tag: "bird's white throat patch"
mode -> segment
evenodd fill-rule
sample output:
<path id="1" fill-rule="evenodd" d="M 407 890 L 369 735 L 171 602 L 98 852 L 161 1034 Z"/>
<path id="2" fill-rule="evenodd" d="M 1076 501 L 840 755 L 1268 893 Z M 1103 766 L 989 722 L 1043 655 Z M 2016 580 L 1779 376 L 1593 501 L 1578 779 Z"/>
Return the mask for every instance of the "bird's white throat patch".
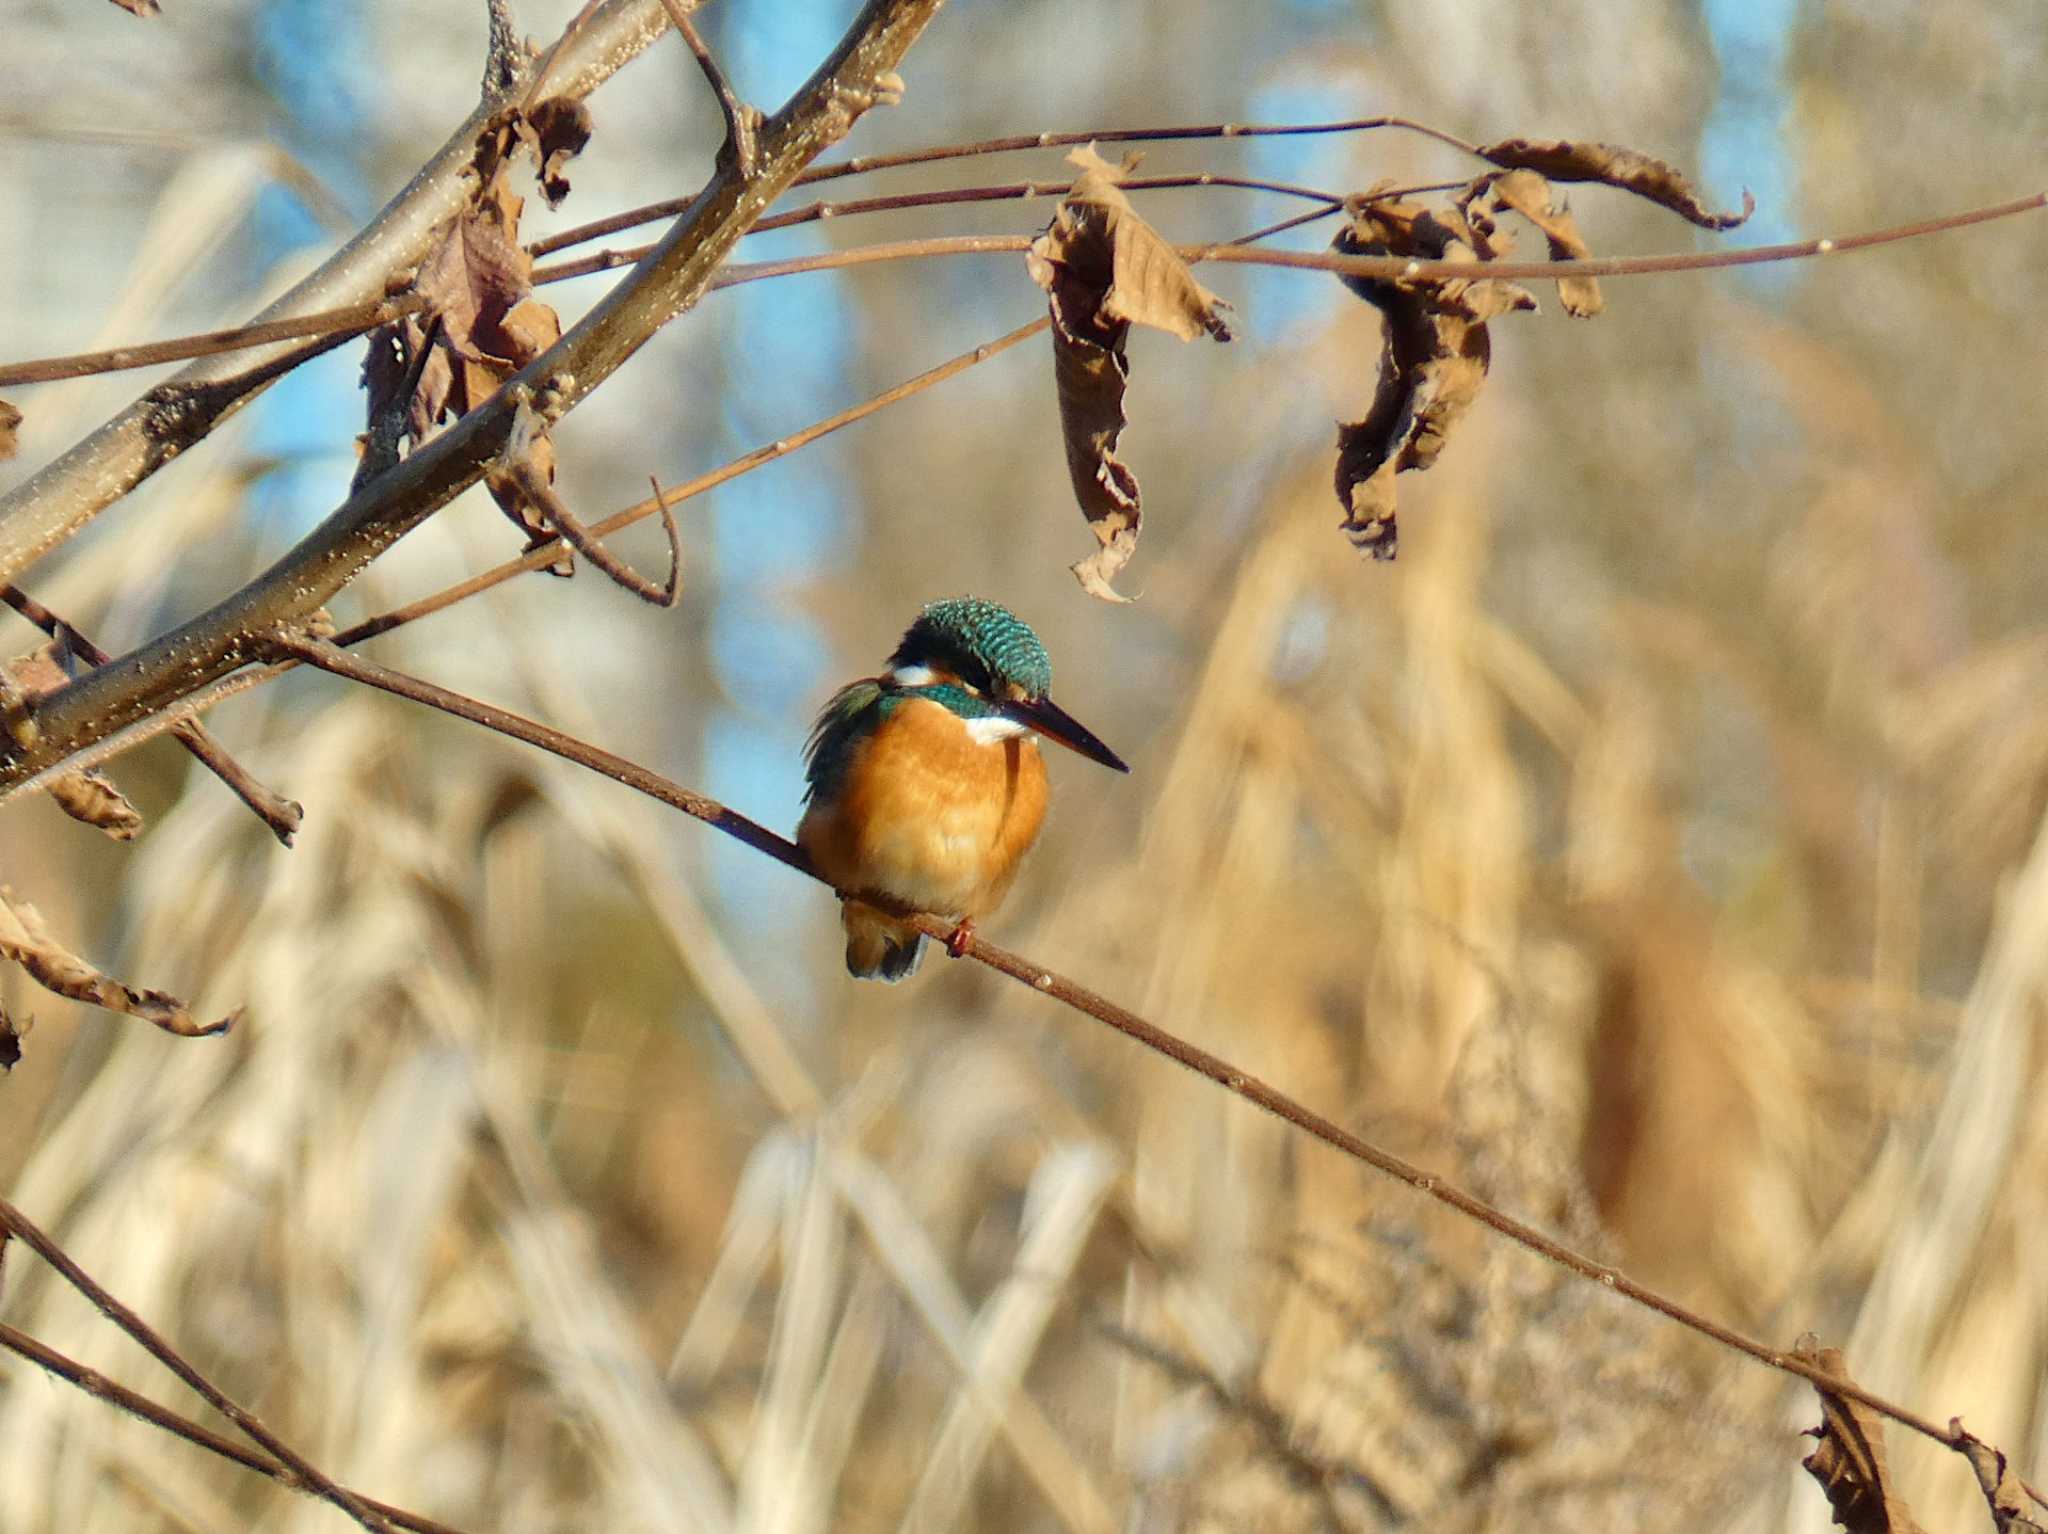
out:
<path id="1" fill-rule="evenodd" d="M 983 744 L 994 744 L 1028 733 L 1028 727 L 1015 720 L 1001 716 L 986 716 L 962 721 L 972 739 Z"/>

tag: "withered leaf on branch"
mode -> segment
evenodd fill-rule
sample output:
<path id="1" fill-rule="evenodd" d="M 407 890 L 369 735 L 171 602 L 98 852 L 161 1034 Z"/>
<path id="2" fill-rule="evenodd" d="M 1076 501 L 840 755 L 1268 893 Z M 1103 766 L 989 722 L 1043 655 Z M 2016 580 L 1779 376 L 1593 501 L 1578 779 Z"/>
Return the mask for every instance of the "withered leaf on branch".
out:
<path id="1" fill-rule="evenodd" d="M 489 141 L 478 153 L 494 167 L 468 206 L 450 222 L 437 246 L 421 265 L 410 289 L 426 301 L 426 309 L 373 332 L 363 370 L 372 433 L 386 413 L 401 408 L 409 412 L 407 434 L 416 446 L 444 419 L 462 416 L 493 395 L 504 382 L 561 337 L 557 311 L 533 295 L 531 259 L 518 239 L 523 200 L 509 190 L 507 162 Z M 553 536 L 524 500 L 493 484 L 492 491 L 502 510 L 534 542 Z M 552 484 L 556 462 L 551 442 L 543 435 L 533 441 L 531 463 L 544 480 Z M 398 400 L 421 348 L 433 346 L 411 401 Z"/>
<path id="2" fill-rule="evenodd" d="M 566 173 L 566 163 L 580 153 L 592 136 L 592 120 L 587 106 L 579 99 L 558 95 L 541 100 L 528 112 L 515 119 L 514 128 L 520 141 L 532 151 L 543 195 L 551 208 L 559 205 L 571 189 Z"/>
<path id="3" fill-rule="evenodd" d="M 1998 1534 L 2045 1534 L 2042 1516 L 2027 1500 L 2002 1451 L 1963 1430 L 1959 1419 L 1952 1418 L 1949 1425 L 1956 1438 L 1955 1447 L 1970 1464 L 1985 1496 Z"/>
<path id="4" fill-rule="evenodd" d="M 1511 209 L 1534 225 L 1545 236 L 1551 260 L 1578 260 L 1592 255 L 1569 210 L 1556 203 L 1549 181 L 1532 170 L 1518 169 L 1483 178 L 1473 185 L 1488 202 Z M 1573 317 L 1588 318 L 1599 314 L 1605 306 L 1597 281 L 1588 277 L 1567 277 L 1557 283 L 1561 305 Z"/>
<path id="5" fill-rule="evenodd" d="M 1398 546 L 1395 475 L 1408 470 L 1426 470 L 1434 463 L 1448 435 L 1477 396 L 1491 363 L 1487 321 L 1498 314 L 1536 308 L 1534 297 L 1516 284 L 1476 276 L 1472 279 L 1421 281 L 1343 278 L 1348 287 L 1381 310 L 1385 318 L 1383 348 L 1373 402 L 1363 420 L 1339 424 L 1335 489 L 1345 515 L 1341 525 L 1356 546 L 1376 559 L 1394 559 Z M 1505 248 L 1490 224 L 1477 232 L 1458 209 L 1433 210 L 1416 203 L 1376 200 L 1355 204 L 1350 223 L 1337 234 L 1332 247 L 1341 254 L 1389 255 L 1473 263 L 1476 272 Z"/>
<path id="6" fill-rule="evenodd" d="M 21 1038 L 28 1030 L 32 1019 L 17 1025 L 4 1007 L 0 1007 L 0 1071 L 9 1071 L 21 1060 Z"/>
<path id="7" fill-rule="evenodd" d="M 5 401 L 0 399 L 0 461 L 11 459 L 18 451 L 18 430 L 23 418 L 21 411 Z"/>
<path id="8" fill-rule="evenodd" d="M 117 841 L 133 841 L 143 829 L 144 817 L 116 786 L 98 771 L 87 769 L 63 774 L 49 782 L 48 789 L 54 801 L 71 817 L 99 829 Z"/>
<path id="9" fill-rule="evenodd" d="M 18 744 L 32 744 L 37 734 L 32 705 L 39 699 L 67 685 L 69 678 L 60 660 L 55 641 L 7 662 L 0 679 L 0 723 Z M 132 841 L 142 830 L 145 818 L 108 778 L 94 770 L 78 770 L 55 777 L 47 786 L 52 799 L 71 817 L 101 830 L 118 841 Z"/>
<path id="10" fill-rule="evenodd" d="M 1228 305 L 1200 285 L 1176 250 L 1139 216 L 1118 184 L 1129 168 L 1111 165 L 1088 144 L 1067 157 L 1082 172 L 1026 258 L 1030 275 L 1048 294 L 1064 447 L 1076 499 L 1101 545 L 1097 552 L 1071 567 L 1085 591 L 1106 601 L 1125 601 L 1111 583 L 1135 552 L 1141 520 L 1140 491 L 1135 475 L 1115 452 L 1126 419 L 1123 401 L 1130 368 L 1125 346 L 1133 323 L 1162 330 L 1185 341 L 1203 334 L 1229 341 Z"/>
<path id="11" fill-rule="evenodd" d="M 1745 188 L 1741 213 L 1716 212 L 1708 208 L 1688 179 L 1669 163 L 1624 147 L 1595 142 L 1514 138 L 1479 147 L 1479 154 L 1493 164 L 1509 169 L 1525 168 L 1556 181 L 1601 183 L 1642 196 L 1704 228 L 1722 231 L 1742 224 L 1754 212 L 1754 199 Z"/>
<path id="12" fill-rule="evenodd" d="M 1854 1534 L 1925 1534 L 1891 1483 L 1881 1417 L 1867 1406 L 1818 1387 L 1824 1423 L 1806 1432 L 1820 1441 L 1801 1464 L 1818 1481 L 1831 1506 L 1833 1521 Z M 1844 1356 L 1839 1349 L 1808 1346 L 1797 1348 L 1795 1354 L 1840 1379 L 1849 1379 Z"/>
<path id="13" fill-rule="evenodd" d="M 190 1038 L 226 1032 L 240 1016 L 239 1010 L 213 1023 L 202 1025 L 179 999 L 159 991 L 134 989 L 103 973 L 62 946 L 50 935 L 35 907 L 16 897 L 8 887 L 0 884 L 0 957 L 21 965 L 33 979 L 51 991 L 148 1021 L 167 1032 Z"/>

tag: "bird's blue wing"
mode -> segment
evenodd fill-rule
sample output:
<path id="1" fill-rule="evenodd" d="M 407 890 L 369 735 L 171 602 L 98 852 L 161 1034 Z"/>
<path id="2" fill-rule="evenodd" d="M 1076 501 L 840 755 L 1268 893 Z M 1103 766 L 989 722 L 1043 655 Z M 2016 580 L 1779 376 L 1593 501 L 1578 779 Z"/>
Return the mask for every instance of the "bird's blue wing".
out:
<path id="1" fill-rule="evenodd" d="M 837 793 L 860 741 L 881 723 L 889 708 L 886 692 L 876 680 L 855 681 L 835 694 L 822 709 L 806 746 L 806 802 L 830 799 Z"/>

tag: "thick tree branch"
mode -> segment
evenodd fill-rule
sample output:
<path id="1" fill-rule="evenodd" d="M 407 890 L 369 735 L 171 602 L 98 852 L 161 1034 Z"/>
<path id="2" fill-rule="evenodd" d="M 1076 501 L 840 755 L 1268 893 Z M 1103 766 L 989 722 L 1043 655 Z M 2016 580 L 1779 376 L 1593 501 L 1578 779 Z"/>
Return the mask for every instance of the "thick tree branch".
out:
<path id="1" fill-rule="evenodd" d="M 10 580 L 241 407 L 277 375 L 262 365 L 292 352 L 286 347 L 248 357 L 236 356 L 201 362 L 147 393 L 0 501 L 0 581 Z M 425 257 L 445 222 L 463 206 L 473 188 L 469 172 L 477 135 L 504 100 L 487 97 L 397 197 L 319 269 L 258 316 L 259 321 L 286 320 L 306 313 L 374 302 L 383 298 L 387 277 Z M 554 90 L 577 98 L 587 94 L 666 31 L 670 22 L 659 0 L 607 0 L 568 43 L 550 75 Z"/>
<path id="2" fill-rule="evenodd" d="M 894 70 L 944 0 L 870 0 L 837 51 L 784 108 L 761 126 L 752 175 L 724 163 L 677 225 L 582 321 L 492 398 L 348 501 L 265 574 L 174 632 L 51 695 L 37 708 L 40 737 L 31 748 L 14 747 L 0 763 L 0 788 L 19 782 L 53 762 L 145 718 L 261 655 L 278 629 L 303 621 L 380 554 L 479 478 L 502 454 L 521 400 L 536 400 L 556 420 L 632 356 L 659 328 L 698 300 L 739 238 L 820 152 L 842 139 L 877 98 L 898 88 Z"/>

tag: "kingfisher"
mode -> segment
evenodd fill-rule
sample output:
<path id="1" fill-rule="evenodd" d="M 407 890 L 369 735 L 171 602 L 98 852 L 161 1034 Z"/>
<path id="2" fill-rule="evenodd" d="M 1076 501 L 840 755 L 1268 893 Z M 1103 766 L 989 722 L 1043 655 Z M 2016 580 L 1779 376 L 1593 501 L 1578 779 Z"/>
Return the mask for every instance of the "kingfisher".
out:
<path id="1" fill-rule="evenodd" d="M 1050 739 L 1121 773 L 1129 767 L 1098 738 L 1050 700 L 1051 662 L 1039 637 L 1010 610 L 992 601 L 965 597 L 928 604 L 902 637 L 882 675 L 849 683 L 826 703 L 808 743 L 806 805 L 796 838 L 821 874 L 850 897 L 842 907 L 848 971 L 855 977 L 897 982 L 916 972 L 924 937 L 912 924 L 857 899 L 867 893 L 959 924 L 950 947 L 960 954 L 976 920 L 996 910 L 1040 830 L 1048 802 L 1047 777 L 1035 738 Z"/>

